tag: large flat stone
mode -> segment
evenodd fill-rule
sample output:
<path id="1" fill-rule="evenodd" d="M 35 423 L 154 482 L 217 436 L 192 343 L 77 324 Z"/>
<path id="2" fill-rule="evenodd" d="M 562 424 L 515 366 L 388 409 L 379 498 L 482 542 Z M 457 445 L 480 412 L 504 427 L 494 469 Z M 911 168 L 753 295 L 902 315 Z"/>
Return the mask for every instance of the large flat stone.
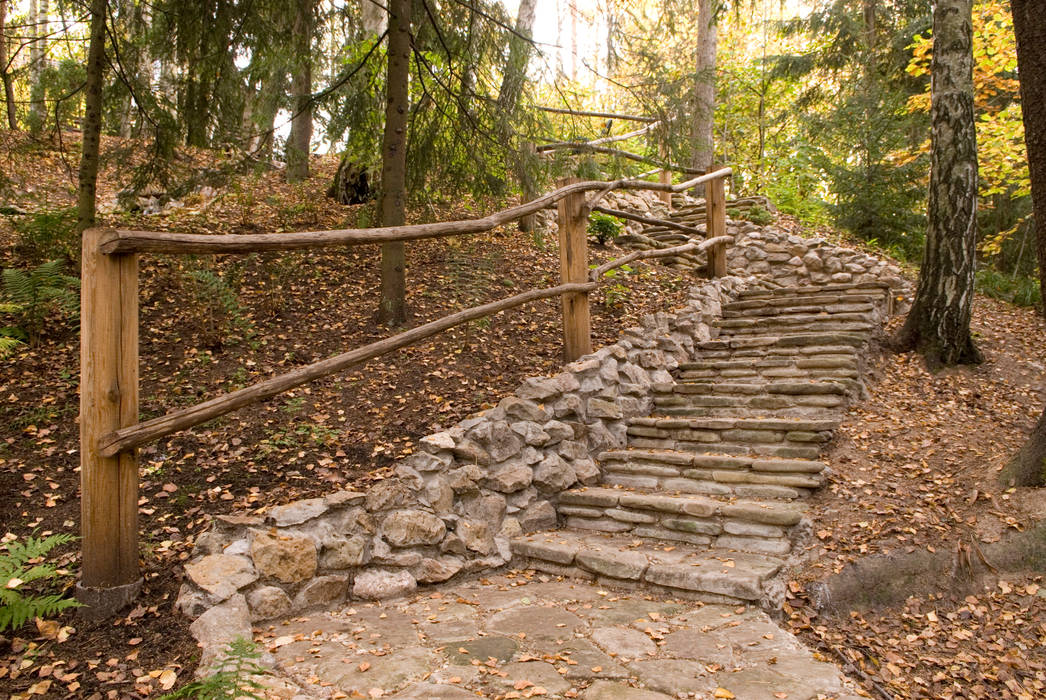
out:
<path id="1" fill-rule="evenodd" d="M 648 565 L 648 560 L 646 555 L 640 551 L 616 551 L 611 549 L 600 551 L 592 551 L 583 549 L 574 557 L 577 564 L 594 573 L 626 580 L 639 580 Z"/>
<path id="2" fill-rule="evenodd" d="M 644 658 L 655 655 L 657 651 L 657 647 L 649 636 L 635 629 L 627 627 L 600 627 L 591 632 L 591 640 L 610 655 L 622 658 Z"/>
<path id="3" fill-rule="evenodd" d="M 621 684 L 607 681 L 596 681 L 580 696 L 585 700 L 666 700 L 672 696 L 648 690 L 636 688 Z"/>
<path id="4" fill-rule="evenodd" d="M 533 606 L 511 609 L 497 613 L 486 623 L 486 630 L 508 636 L 515 636 L 530 640 L 551 640 L 572 638 L 574 631 L 583 626 L 583 621 L 577 615 L 556 607 Z"/>

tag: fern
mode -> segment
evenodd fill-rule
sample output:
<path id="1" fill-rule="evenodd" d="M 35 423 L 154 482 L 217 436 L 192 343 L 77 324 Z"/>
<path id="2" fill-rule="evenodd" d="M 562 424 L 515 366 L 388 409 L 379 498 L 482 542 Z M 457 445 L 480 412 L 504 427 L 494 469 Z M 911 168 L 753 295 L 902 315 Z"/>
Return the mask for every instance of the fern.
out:
<path id="1" fill-rule="evenodd" d="M 28 535 L 23 543 L 16 540 L 6 543 L 6 553 L 0 554 L 0 632 L 10 629 L 17 629 L 31 619 L 38 617 L 44 618 L 53 616 L 66 609 L 79 606 L 78 602 L 58 594 L 39 595 L 27 592 L 24 586 L 35 581 L 53 581 L 61 576 L 55 566 L 45 563 L 32 563 L 38 559 L 44 557 L 55 547 L 74 541 L 74 537 L 67 534 L 54 534 L 41 539 Z"/>
<path id="2" fill-rule="evenodd" d="M 21 331 L 30 343 L 34 343 L 40 338 L 49 316 L 56 314 L 68 321 L 76 322 L 79 318 L 79 291 L 80 283 L 77 278 L 64 273 L 64 260 L 52 260 L 30 270 L 13 269 L 3 269 L 0 284 L 4 303 L 0 305 L 0 312 L 15 315 L 18 324 L 13 327 Z M 9 337 L 12 333 L 3 333 Z"/>
<path id="3" fill-rule="evenodd" d="M 233 266 L 226 275 L 220 275 L 210 269 L 202 268 L 189 270 L 186 274 L 191 283 L 196 302 L 203 309 L 205 345 L 218 348 L 224 345 L 227 337 L 237 330 L 245 337 L 249 338 L 254 335 L 254 326 L 245 315 L 241 306 L 235 289 L 238 276 L 242 270 Z M 231 277 L 232 283 L 225 278 Z"/>
<path id="4" fill-rule="evenodd" d="M 264 686 L 254 678 L 270 672 L 257 662 L 261 655 L 254 642 L 238 637 L 230 643 L 227 653 L 215 664 L 210 675 L 200 680 L 189 683 L 173 693 L 162 696 L 159 700 L 176 700 L 188 698 L 195 700 L 236 700 L 240 698 L 247 698 L 255 700 L 264 700 L 264 696 L 258 693 L 264 691 Z"/>

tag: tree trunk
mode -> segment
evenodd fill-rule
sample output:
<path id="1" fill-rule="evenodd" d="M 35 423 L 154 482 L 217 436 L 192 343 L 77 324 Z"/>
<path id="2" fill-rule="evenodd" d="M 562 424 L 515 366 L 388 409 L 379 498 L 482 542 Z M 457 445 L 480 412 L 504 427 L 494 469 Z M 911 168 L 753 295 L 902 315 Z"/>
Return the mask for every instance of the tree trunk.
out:
<path id="1" fill-rule="evenodd" d="M 107 0 L 91 0 L 90 42 L 86 67 L 85 96 L 85 108 L 82 130 L 82 153 L 78 179 L 78 230 L 82 231 L 95 225 L 95 205 L 102 118 L 102 95 L 105 67 L 104 47 L 107 10 Z"/>
<path id="2" fill-rule="evenodd" d="M 386 96 L 386 109 L 382 151 L 382 176 L 380 207 L 382 226 L 397 226 L 405 223 L 407 127 L 409 106 L 408 86 L 411 51 L 411 0 L 389 0 Z M 382 244 L 381 277 L 381 292 L 378 314 L 379 321 L 391 325 L 400 325 L 406 321 L 406 282 L 405 273 L 406 261 L 405 248 L 402 242 Z"/>
<path id="3" fill-rule="evenodd" d="M 983 358 L 973 342 L 970 326 L 974 289 L 977 187 L 977 158 L 972 73 L 972 0 L 937 0 L 933 17 L 933 53 L 931 69 L 931 168 L 928 208 L 929 226 L 914 304 L 897 339 L 901 349 L 919 349 L 930 367 L 981 362 Z"/>
<path id="4" fill-rule="evenodd" d="M 511 119 L 522 90 L 529 60 L 531 45 L 530 41 L 535 17 L 536 0 L 521 0 L 518 11 L 515 27 L 516 34 L 509 37 L 510 46 L 503 77 L 498 96 L 498 104 L 506 119 Z"/>
<path id="5" fill-rule="evenodd" d="M 1011 460 L 1003 469 L 999 477 L 1001 483 L 1008 486 L 1041 486 L 1046 485 L 1046 410 L 1045 408 L 1028 440 Z M 1019 3 L 1013 2 L 1014 9 Z"/>
<path id="6" fill-rule="evenodd" d="M 1025 137 L 1030 174 L 1037 256 L 1042 305 L 1040 310 L 1046 319 L 1046 21 L 1041 3 L 1031 0 L 1010 0 L 1016 38 L 1021 100 Z"/>
<path id="7" fill-rule="evenodd" d="M 32 25 L 32 43 L 30 49 L 30 127 L 33 132 L 39 132 L 43 128 L 46 118 L 46 110 L 44 100 L 45 89 L 43 84 L 42 77 L 46 55 L 47 18 L 49 7 L 49 0 L 30 0 L 30 21 Z"/>
<path id="8" fill-rule="evenodd" d="M 313 19 L 313 0 L 299 0 L 292 33 L 292 41 L 294 45 L 294 67 L 291 78 L 293 113 L 286 151 L 286 177 L 289 182 L 298 182 L 309 177 L 309 157 L 312 133 L 311 74 L 312 63 L 311 56 L 311 46 Z"/>
<path id="9" fill-rule="evenodd" d="M 16 107 L 13 86 L 13 80 L 8 66 L 7 43 L 4 30 L 8 0 L 0 0 L 0 79 L 2 79 L 4 91 L 8 125 L 11 130 L 17 130 Z"/>
<path id="10" fill-rule="evenodd" d="M 716 54 L 717 48 L 717 28 L 713 0 L 698 0 L 698 25 L 695 70 L 695 80 L 693 88 L 693 112 L 690 137 L 692 154 L 692 167 L 697 170 L 709 171 L 714 160 L 714 131 Z"/>
<path id="11" fill-rule="evenodd" d="M 268 163 L 272 162 L 275 128 L 275 120 L 286 85 L 286 77 L 282 69 L 273 69 L 260 83 L 260 89 L 253 110 L 251 129 L 256 130 L 256 135 L 252 142 L 252 148 L 258 159 Z"/>
<path id="12" fill-rule="evenodd" d="M 122 50 L 122 63 L 128 85 L 127 89 L 128 93 L 123 100 L 122 113 L 120 118 L 119 135 L 123 138 L 129 138 L 134 130 L 136 113 L 135 94 L 143 88 L 141 84 L 141 66 L 147 28 L 144 15 L 144 6 L 132 0 L 123 0 L 120 6 L 120 20 L 127 28 L 127 40 Z"/>

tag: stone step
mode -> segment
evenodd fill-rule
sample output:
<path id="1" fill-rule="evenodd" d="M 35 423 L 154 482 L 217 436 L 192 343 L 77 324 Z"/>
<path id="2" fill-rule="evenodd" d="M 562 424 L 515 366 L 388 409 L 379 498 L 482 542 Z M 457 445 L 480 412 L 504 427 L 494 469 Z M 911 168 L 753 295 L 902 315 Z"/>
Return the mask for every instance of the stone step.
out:
<path id="1" fill-rule="evenodd" d="M 700 546 L 723 547 L 784 557 L 791 551 L 790 533 L 803 517 L 805 510 L 800 504 L 780 501 L 748 500 L 744 501 L 722 500 L 698 494 L 663 492 L 652 493 L 621 488 L 589 487 L 560 493 L 557 512 L 568 529 L 622 534 L 658 541 L 671 540 Z"/>
<path id="2" fill-rule="evenodd" d="M 778 297 L 758 298 L 725 303 L 721 306 L 725 314 L 752 312 L 756 315 L 776 313 L 789 313 L 791 309 L 804 308 L 830 309 L 840 307 L 865 307 L 874 308 L 883 301 L 883 293 L 855 293 L 846 295 L 838 294 L 817 294 L 792 297 Z"/>
<path id="3" fill-rule="evenodd" d="M 604 484 L 634 488 L 747 498 L 798 499 L 823 485 L 825 464 L 811 458 L 777 457 L 746 453 L 727 454 L 711 448 L 703 452 L 679 443 L 676 449 L 644 449 L 639 447 L 605 452 L 600 455 Z"/>
<path id="4" fill-rule="evenodd" d="M 745 418 L 721 419 L 645 417 L 632 419 L 627 428 L 627 434 L 632 437 L 674 440 L 678 442 L 694 442 L 713 444 L 721 442 L 763 444 L 798 447 L 824 444 L 831 440 L 832 432 L 839 422 L 834 420 L 817 421 L 794 418 L 763 419 Z"/>
<path id="5" fill-rule="evenodd" d="M 783 333 L 787 334 L 806 333 L 832 333 L 839 332 L 863 334 L 867 337 L 872 337 L 879 325 L 868 322 L 840 322 L 828 320 L 817 322 L 796 323 L 786 322 L 777 322 L 769 320 L 765 323 L 721 327 L 719 339 L 728 339 L 744 337 L 773 335 Z"/>
<path id="6" fill-rule="evenodd" d="M 759 418 L 782 417 L 821 417 L 827 415 L 841 415 L 846 405 L 846 401 L 841 401 L 839 406 L 832 407 L 797 405 L 790 402 L 781 402 L 781 406 L 774 408 L 756 408 L 744 405 L 726 406 L 669 406 L 655 407 L 653 415 L 663 417 L 684 417 L 689 418 L 712 417 L 740 417 Z"/>
<path id="7" fill-rule="evenodd" d="M 740 291 L 737 296 L 741 300 L 745 300 L 757 298 L 792 297 L 797 299 L 808 296 L 832 293 L 843 295 L 854 294 L 858 295 L 876 293 L 882 294 L 884 297 L 890 286 L 883 282 L 871 281 L 872 282 L 848 283 L 835 283 L 819 285 L 805 285 L 798 287 L 784 287 L 770 290 L 764 289 L 755 289 Z"/>
<path id="8" fill-rule="evenodd" d="M 700 359 L 712 359 L 775 355 L 808 355 L 846 352 L 850 352 L 865 345 L 869 340 L 868 333 L 836 332 L 802 332 L 746 336 L 724 337 L 697 343 Z"/>
<path id="9" fill-rule="evenodd" d="M 735 455 L 754 455 L 806 459 L 816 459 L 820 453 L 820 446 L 816 444 L 772 444 L 729 442 L 708 443 L 681 439 L 630 436 L 628 442 L 630 446 L 643 449 L 692 451 L 700 453 L 719 453 Z"/>
<path id="10" fill-rule="evenodd" d="M 694 361 L 679 363 L 679 373 L 682 377 L 686 372 L 713 370 L 718 371 L 749 368 L 764 369 L 796 368 L 806 370 L 829 369 L 856 369 L 859 365 L 858 356 L 853 348 L 846 347 L 839 353 L 823 353 L 815 355 L 783 357 L 769 357 L 755 361 L 748 359 L 727 360 L 709 359 L 699 359 Z"/>
<path id="11" fill-rule="evenodd" d="M 778 328 L 798 325 L 852 323 L 871 325 L 873 315 L 859 312 L 840 312 L 836 313 L 820 312 L 811 313 L 775 314 L 763 316 L 749 316 L 737 318 L 724 318 L 713 322 L 713 326 L 724 329 L 731 328 Z"/>
<path id="12" fill-rule="evenodd" d="M 709 549 L 677 541 L 637 547 L 635 538 L 630 535 L 601 534 L 590 531 L 558 530 L 537 533 L 513 539 L 511 543 L 515 565 L 555 574 L 596 581 L 608 587 L 641 588 L 668 595 L 729 604 L 760 601 L 766 597 L 764 586 L 783 567 L 783 561 L 775 556 L 740 552 L 729 548 Z"/>
<path id="13" fill-rule="evenodd" d="M 685 383 L 724 379 L 738 381 L 771 381 L 785 379 L 811 379 L 815 380 L 838 379 L 859 379 L 860 371 L 856 355 L 820 355 L 809 358 L 799 357 L 772 357 L 760 359 L 708 360 L 681 364 L 676 374 L 677 383 Z"/>
<path id="14" fill-rule="evenodd" d="M 687 396 L 693 395 L 712 396 L 753 395 L 815 396 L 832 395 L 845 395 L 860 389 L 859 381 L 845 379 L 828 379 L 822 380 L 743 382 L 713 381 L 693 381 L 668 385 L 654 384 L 655 399 L 664 395 Z"/>

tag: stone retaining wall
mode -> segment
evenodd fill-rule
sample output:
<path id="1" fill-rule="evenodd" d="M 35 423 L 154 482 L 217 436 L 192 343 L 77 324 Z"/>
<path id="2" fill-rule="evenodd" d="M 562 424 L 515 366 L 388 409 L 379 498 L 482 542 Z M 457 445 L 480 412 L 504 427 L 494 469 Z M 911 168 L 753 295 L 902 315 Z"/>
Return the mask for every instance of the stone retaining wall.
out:
<path id="1" fill-rule="evenodd" d="M 618 341 L 572 363 L 556 376 L 530 378 L 492 409 L 473 415 L 450 429 L 422 438 L 420 451 L 395 465 L 395 478 L 380 482 L 366 493 L 345 491 L 275 507 L 262 516 L 217 516 L 212 529 L 199 538 L 176 605 L 193 618 L 215 605 L 244 610 L 254 622 L 352 598 L 377 599 L 409 593 L 419 584 L 443 582 L 455 576 L 498 567 L 510 561 L 509 539 L 518 534 L 556 526 L 556 495 L 576 485 L 596 483 L 601 475 L 593 457 L 605 450 L 625 446 L 627 419 L 650 414 L 654 386 L 673 382 L 670 371 L 694 357 L 695 343 L 710 339 L 723 303 L 758 280 L 729 277 L 694 286 L 684 309 L 644 317 L 638 327 L 625 330 Z"/>

